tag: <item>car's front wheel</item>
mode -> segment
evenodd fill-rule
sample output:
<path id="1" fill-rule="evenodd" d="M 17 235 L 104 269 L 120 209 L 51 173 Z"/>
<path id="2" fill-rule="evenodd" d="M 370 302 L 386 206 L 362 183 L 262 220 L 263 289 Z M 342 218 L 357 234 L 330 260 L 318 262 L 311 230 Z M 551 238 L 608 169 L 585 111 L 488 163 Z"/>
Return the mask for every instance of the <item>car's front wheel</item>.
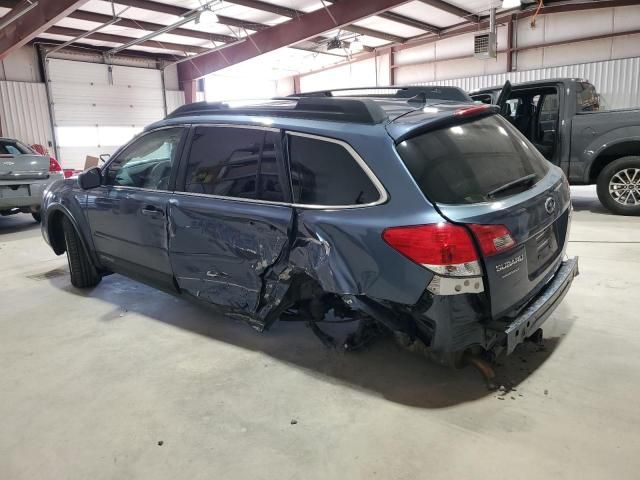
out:
<path id="1" fill-rule="evenodd" d="M 623 215 L 640 215 L 640 156 L 628 156 L 617 159 L 605 167 L 597 178 L 597 191 L 598 197 L 601 202 L 607 209 L 616 214 Z"/>
<path id="2" fill-rule="evenodd" d="M 69 219 L 65 217 L 63 220 L 63 227 L 67 256 L 70 272 L 70 276 L 72 285 L 79 288 L 86 288 L 96 286 L 101 280 L 101 276 L 93 265 L 89 257 L 82 244 L 77 232 Z"/>

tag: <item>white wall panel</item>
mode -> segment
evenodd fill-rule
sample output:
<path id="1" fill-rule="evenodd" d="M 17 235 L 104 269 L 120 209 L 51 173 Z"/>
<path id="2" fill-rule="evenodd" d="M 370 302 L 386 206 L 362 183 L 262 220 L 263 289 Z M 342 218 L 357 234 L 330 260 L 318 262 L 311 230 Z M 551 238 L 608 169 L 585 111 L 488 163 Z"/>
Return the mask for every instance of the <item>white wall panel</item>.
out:
<path id="1" fill-rule="evenodd" d="M 145 126 L 164 117 L 164 100 L 160 70 L 55 59 L 49 59 L 48 69 L 60 158 L 69 168 L 82 168 L 87 155 L 97 156 L 102 153 L 111 153 L 120 145 Z"/>
<path id="2" fill-rule="evenodd" d="M 49 148 L 52 141 L 52 133 L 47 104 L 46 89 L 44 83 L 35 83 L 4 81 L 0 81 L 0 122 L 3 136 L 14 138 L 30 145 L 39 144 Z"/>
<path id="3" fill-rule="evenodd" d="M 167 113 L 169 114 L 179 107 L 185 104 L 185 98 L 184 91 L 178 90 L 167 90 L 166 93 Z"/>
<path id="4" fill-rule="evenodd" d="M 605 108 L 623 108 L 640 106 L 640 56 L 635 58 L 619 59 L 600 62 L 595 62 L 505 73 L 460 78 L 456 79 L 425 82 L 419 84 L 436 84 L 457 86 L 468 91 L 494 86 L 502 85 L 507 79 L 513 83 L 545 79 L 565 77 L 586 79 L 593 83 L 601 95 Z"/>
<path id="5" fill-rule="evenodd" d="M 301 76 L 300 81 L 300 87 L 302 92 L 336 88 L 342 88 L 372 86 L 382 86 L 389 85 L 390 80 L 388 72 L 389 70 L 389 56 L 385 54 L 377 57 L 351 63 L 338 67 L 332 68 L 309 75 Z"/>

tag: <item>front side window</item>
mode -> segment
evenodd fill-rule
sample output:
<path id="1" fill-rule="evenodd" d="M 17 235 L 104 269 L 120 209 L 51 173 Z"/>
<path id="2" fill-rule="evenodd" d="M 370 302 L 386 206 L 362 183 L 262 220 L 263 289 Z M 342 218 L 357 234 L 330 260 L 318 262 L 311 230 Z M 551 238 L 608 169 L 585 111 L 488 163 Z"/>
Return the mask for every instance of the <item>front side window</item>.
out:
<path id="1" fill-rule="evenodd" d="M 134 187 L 157 190 L 168 190 L 172 166 L 176 160 L 176 152 L 183 133 L 183 127 L 163 129 L 144 135 L 131 144 L 108 165 L 105 177 L 105 185 Z"/>
<path id="2" fill-rule="evenodd" d="M 300 204 L 325 206 L 346 206 L 368 204 L 379 200 L 380 194 L 371 180 L 348 150 L 340 144 L 330 141 L 289 134 L 289 153 L 294 202 Z"/>
<path id="3" fill-rule="evenodd" d="M 286 174 L 278 153 L 279 132 L 260 129 L 253 129 L 218 126 L 202 126 L 195 129 L 186 171 L 185 190 L 187 192 L 251 199 L 282 202 L 286 201 L 283 185 L 286 185 Z"/>

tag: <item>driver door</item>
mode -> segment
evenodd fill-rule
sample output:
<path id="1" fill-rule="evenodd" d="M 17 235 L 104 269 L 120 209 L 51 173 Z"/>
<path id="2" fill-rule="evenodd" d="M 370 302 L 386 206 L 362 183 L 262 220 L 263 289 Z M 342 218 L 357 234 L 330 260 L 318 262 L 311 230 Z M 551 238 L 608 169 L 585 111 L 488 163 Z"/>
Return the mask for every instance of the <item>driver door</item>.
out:
<path id="1" fill-rule="evenodd" d="M 161 129 L 144 134 L 124 149 L 102 169 L 103 183 L 100 187 L 88 191 L 87 204 L 87 213 L 95 249 L 103 265 L 113 271 L 122 273 L 158 287 L 173 287 L 172 272 L 169 261 L 167 243 L 167 207 L 175 181 L 175 166 L 178 161 L 186 130 L 181 126 Z"/>

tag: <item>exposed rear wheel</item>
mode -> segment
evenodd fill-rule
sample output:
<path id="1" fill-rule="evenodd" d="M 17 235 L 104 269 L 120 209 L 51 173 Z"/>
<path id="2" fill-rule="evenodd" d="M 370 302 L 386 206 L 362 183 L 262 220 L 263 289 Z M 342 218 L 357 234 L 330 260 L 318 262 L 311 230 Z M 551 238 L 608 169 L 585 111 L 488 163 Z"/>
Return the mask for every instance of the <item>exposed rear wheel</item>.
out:
<path id="1" fill-rule="evenodd" d="M 640 215 L 640 156 L 628 156 L 615 160 L 604 168 L 598 177 L 597 184 L 597 191 L 598 197 L 603 205 L 613 213 L 621 215 Z"/>
<path id="2" fill-rule="evenodd" d="M 62 221 L 68 262 L 70 271 L 71 284 L 79 288 L 86 288 L 96 286 L 101 280 L 101 276 L 93 265 L 84 248 L 76 231 L 71 222 L 68 218 L 64 217 Z"/>

